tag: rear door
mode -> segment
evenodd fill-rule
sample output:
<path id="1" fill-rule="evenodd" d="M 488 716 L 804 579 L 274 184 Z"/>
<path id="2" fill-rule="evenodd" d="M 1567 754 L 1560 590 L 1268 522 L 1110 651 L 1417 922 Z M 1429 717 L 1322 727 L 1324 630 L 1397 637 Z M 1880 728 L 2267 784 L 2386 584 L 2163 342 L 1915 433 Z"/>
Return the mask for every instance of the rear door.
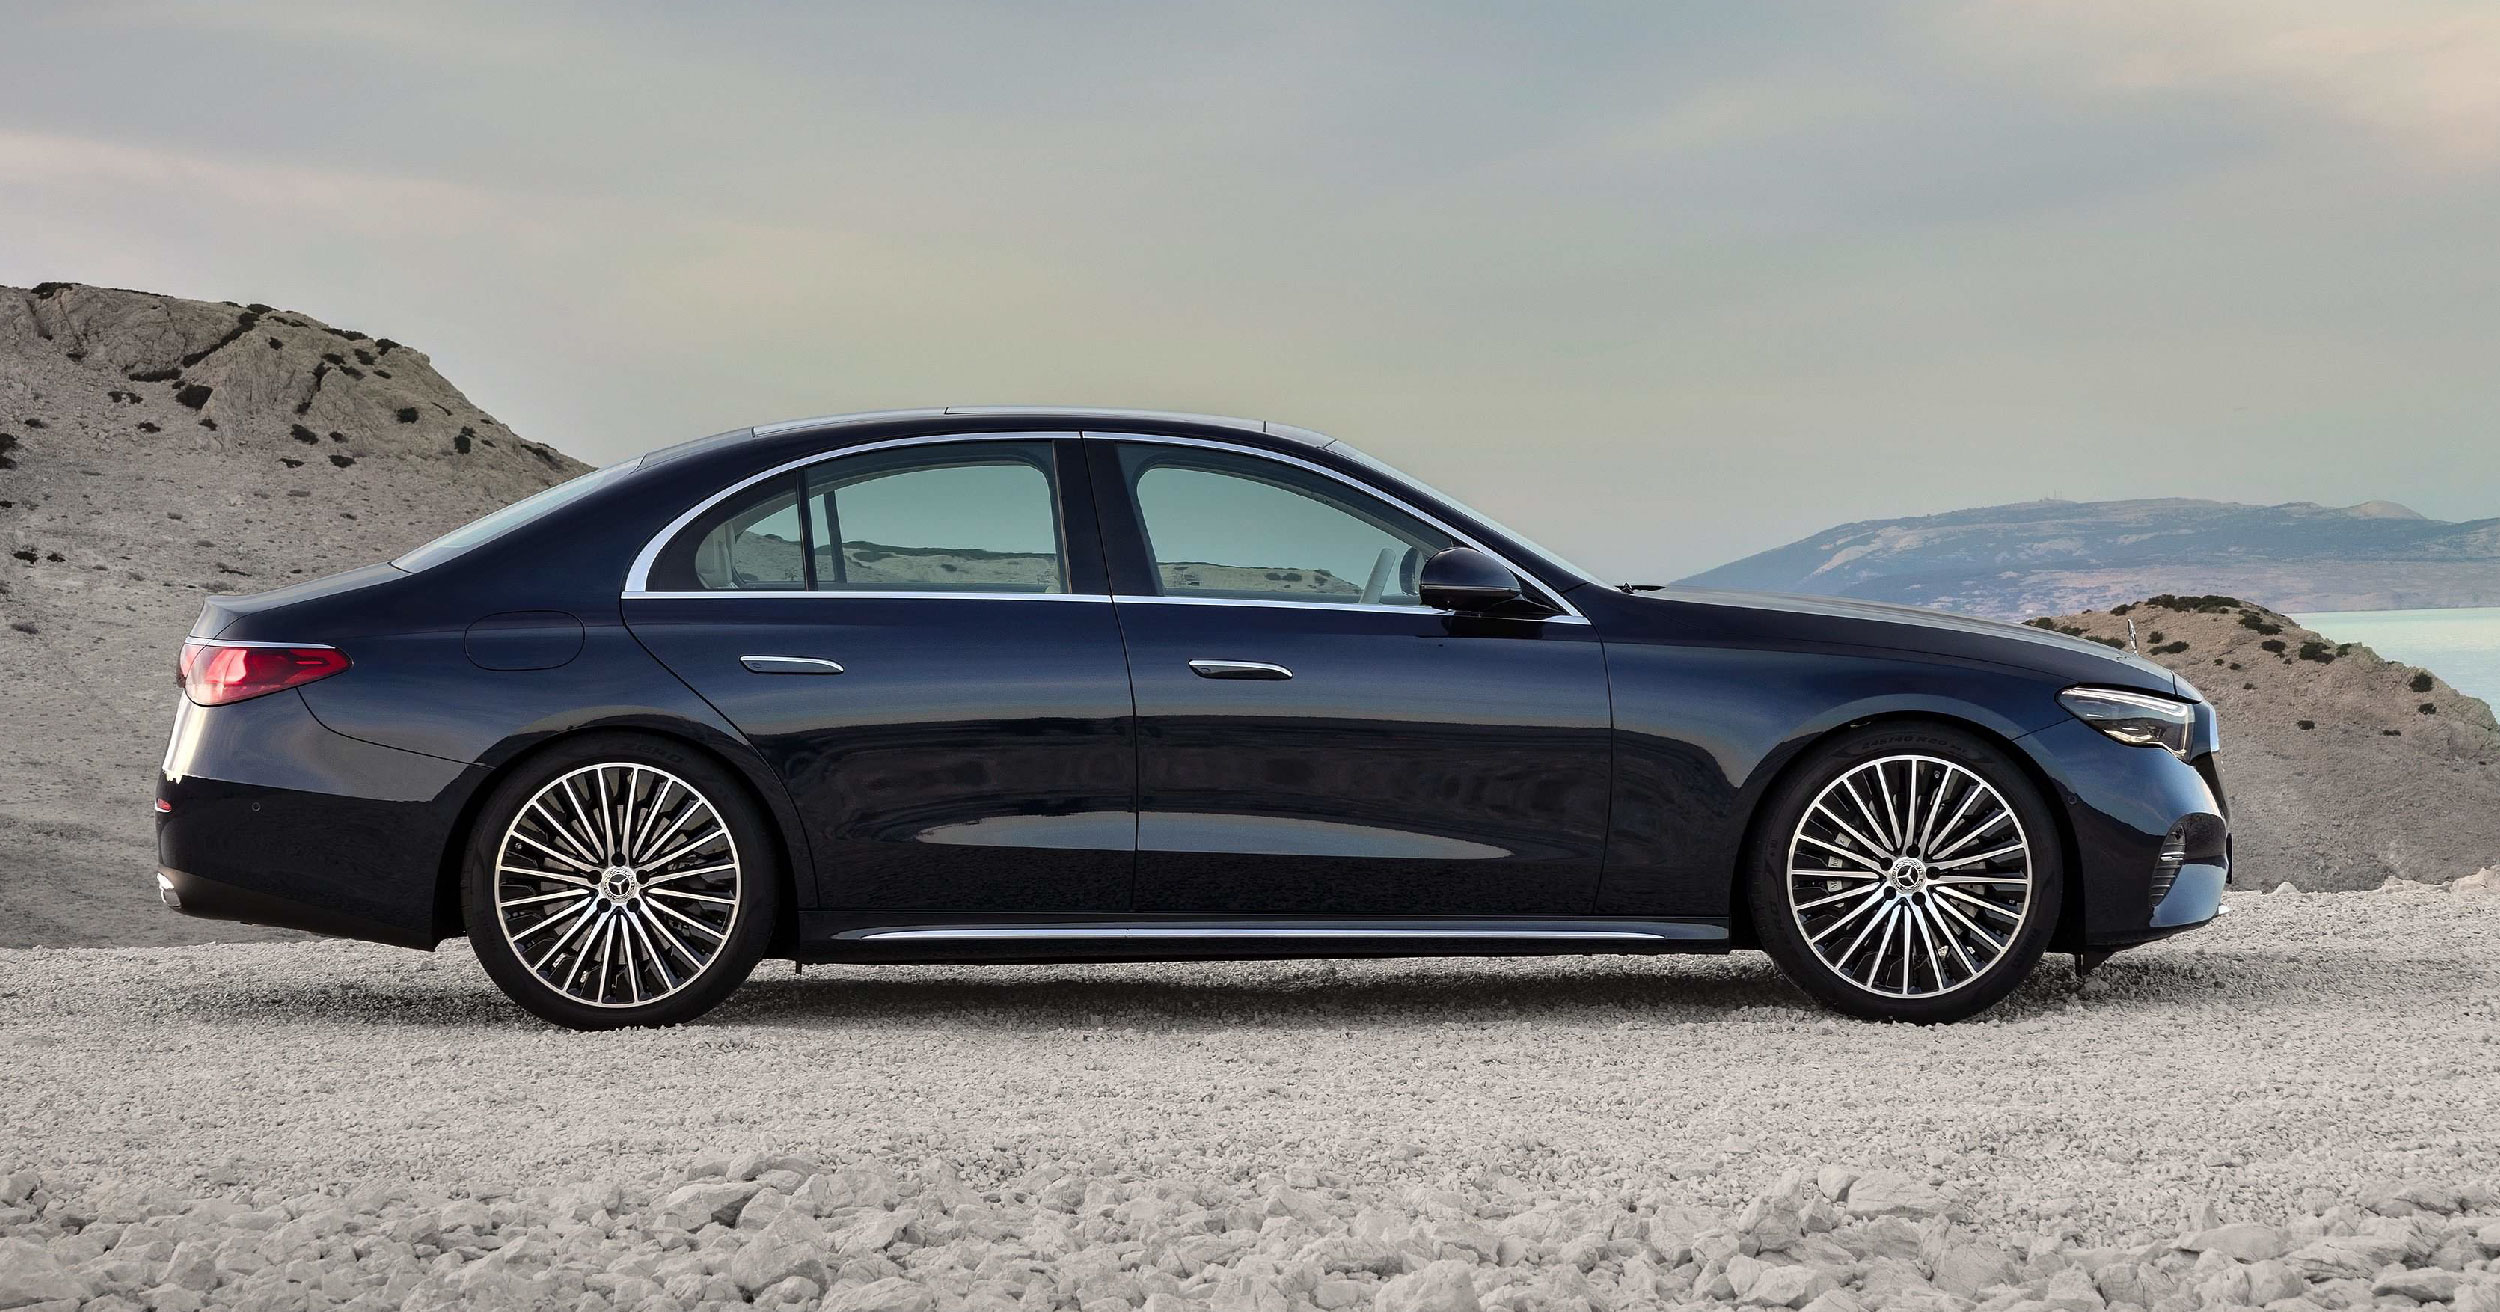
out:
<path id="1" fill-rule="evenodd" d="M 1117 620 L 1109 601 L 1081 444 L 1073 434 L 1030 433 L 883 443 L 752 478 L 695 516 L 655 558 L 646 581 L 624 598 L 627 623 L 648 648 L 743 732 L 781 773 L 808 828 L 819 906 L 830 913 L 1124 912 L 1135 848 L 1133 709 Z"/>

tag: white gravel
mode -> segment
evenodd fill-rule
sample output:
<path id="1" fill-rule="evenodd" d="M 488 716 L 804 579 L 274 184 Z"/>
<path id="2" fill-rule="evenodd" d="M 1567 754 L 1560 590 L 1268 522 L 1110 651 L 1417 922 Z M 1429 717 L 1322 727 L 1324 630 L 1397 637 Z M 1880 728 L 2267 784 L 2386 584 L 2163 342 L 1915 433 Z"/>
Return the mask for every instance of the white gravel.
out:
<path id="1" fill-rule="evenodd" d="M 590 1275 L 691 1253 L 722 1268 L 624 1291 L 691 1307 L 721 1295 L 737 1240 L 667 1201 L 688 1177 L 761 1176 L 827 1234 L 790 1221 L 774 1241 L 818 1257 L 808 1306 L 953 1306 L 982 1291 L 1029 1306 L 1106 1306 L 1328 1307 L 1312 1271 L 1364 1306 L 1513 1306 L 1644 1306 L 1773 1282 L 1755 1302 L 1801 1304 L 1825 1294 L 1893 1305 L 1884 1280 L 1940 1281 L 1957 1245 L 1995 1243 L 2016 1297 L 2050 1298 L 2077 1251 L 2124 1249 L 2114 1302 L 2268 1302 L 2208 1271 L 2130 1299 L 2123 1280 L 2236 1261 L 2153 1248 L 2226 1221 L 2280 1226 L 2286 1254 L 2342 1233 L 2369 1252 L 2290 1271 L 2323 1307 L 2396 1298 L 2374 1286 L 2445 1259 L 2473 1305 L 2499 1243 L 2472 1248 L 2499 1203 L 2500 1075 L 2500 896 L 2408 888 L 2370 894 L 2234 894 L 2235 913 L 2209 930 L 2113 959 L 2079 996 L 2061 958 L 1985 1021 L 1931 1030 L 1837 1022 L 1812 1009 L 1758 957 L 984 968 L 769 968 L 710 1022 L 676 1031 L 574 1036 L 508 1008 L 456 944 L 433 956 L 334 943 L 0 952 L 0 1174 L 0 1273 L 54 1259 L 88 1293 L 153 1289 L 171 1256 L 103 1286 L 76 1223 L 106 1212 L 179 1213 L 231 1248 L 231 1228 L 336 1212 L 263 1273 L 212 1267 L 212 1294 L 399 1306 L 513 1247 L 497 1271 L 570 1308 L 612 1305 Z M 1767 1191 L 1772 1212 L 1833 1222 L 1832 1248 L 1753 1246 L 1814 1271 L 1773 1277 L 1693 1246 L 1736 1229 Z M 489 1200 L 485 1228 L 408 1243 L 466 1198 Z M 1361 1239 L 1396 1251 L 1344 1272 L 1307 1250 Z M 2439 1213 L 2395 1240 L 2355 1206 Z M 1407 1229 L 1428 1223 L 1485 1229 L 1488 1252 Z M 1897 1207 L 1914 1228 L 1889 1240 L 1850 1211 Z M 1906 1244 L 1899 1272 L 1851 1248 Z M 898 1180 L 894 1198 L 852 1198 L 871 1175 Z M 994 1279 L 1021 1260 L 1060 1282 Z"/>

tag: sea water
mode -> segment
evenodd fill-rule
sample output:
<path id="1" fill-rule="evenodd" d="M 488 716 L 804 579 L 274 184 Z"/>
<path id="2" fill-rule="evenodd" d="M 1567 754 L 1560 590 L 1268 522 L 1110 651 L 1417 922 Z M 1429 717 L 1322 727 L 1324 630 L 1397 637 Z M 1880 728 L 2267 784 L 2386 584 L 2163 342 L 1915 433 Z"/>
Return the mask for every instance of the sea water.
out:
<path id="1" fill-rule="evenodd" d="M 2500 707 L 2500 608 L 2436 609 L 2332 612 L 2293 615 L 2296 621 L 2334 641 L 2364 643 L 2384 658 L 2429 669 L 2462 692 Z"/>

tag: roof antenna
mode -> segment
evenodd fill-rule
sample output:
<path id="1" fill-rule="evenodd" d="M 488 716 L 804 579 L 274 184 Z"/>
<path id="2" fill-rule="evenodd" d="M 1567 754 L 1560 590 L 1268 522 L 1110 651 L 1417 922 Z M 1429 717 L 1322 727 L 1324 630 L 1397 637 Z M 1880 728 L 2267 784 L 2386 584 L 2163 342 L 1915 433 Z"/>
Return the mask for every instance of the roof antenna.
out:
<path id="1" fill-rule="evenodd" d="M 2140 651 L 2137 640 L 2137 627 L 2135 621 L 2130 616 L 2127 621 L 2128 650 L 2135 653 Z"/>

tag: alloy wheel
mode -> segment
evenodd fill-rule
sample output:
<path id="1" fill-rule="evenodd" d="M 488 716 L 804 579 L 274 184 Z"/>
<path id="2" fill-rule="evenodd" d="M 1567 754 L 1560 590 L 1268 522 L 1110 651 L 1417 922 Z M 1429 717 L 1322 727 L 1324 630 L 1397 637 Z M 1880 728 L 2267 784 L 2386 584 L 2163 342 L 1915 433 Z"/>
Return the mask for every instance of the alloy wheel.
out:
<path id="1" fill-rule="evenodd" d="M 1826 785 L 1806 809 L 1788 846 L 1785 883 L 1791 915 L 1804 941 L 1825 967 L 1860 990 L 1895 999 L 1930 998 L 1956 992 L 1983 976 L 2012 949 L 2033 911 L 2033 861 L 2028 833 L 2004 794 L 1968 766 L 1934 756 L 1899 753 L 1860 763 Z"/>
<path id="2" fill-rule="evenodd" d="M 537 790 L 507 826 L 496 853 L 495 904 L 500 927 L 519 962 L 544 986 L 583 1005 L 617 1008 L 647 1005 L 684 990 L 716 962 L 738 922 L 743 888 L 737 844 L 711 801 L 675 773 L 635 762 L 604 762 L 571 770 Z"/>

